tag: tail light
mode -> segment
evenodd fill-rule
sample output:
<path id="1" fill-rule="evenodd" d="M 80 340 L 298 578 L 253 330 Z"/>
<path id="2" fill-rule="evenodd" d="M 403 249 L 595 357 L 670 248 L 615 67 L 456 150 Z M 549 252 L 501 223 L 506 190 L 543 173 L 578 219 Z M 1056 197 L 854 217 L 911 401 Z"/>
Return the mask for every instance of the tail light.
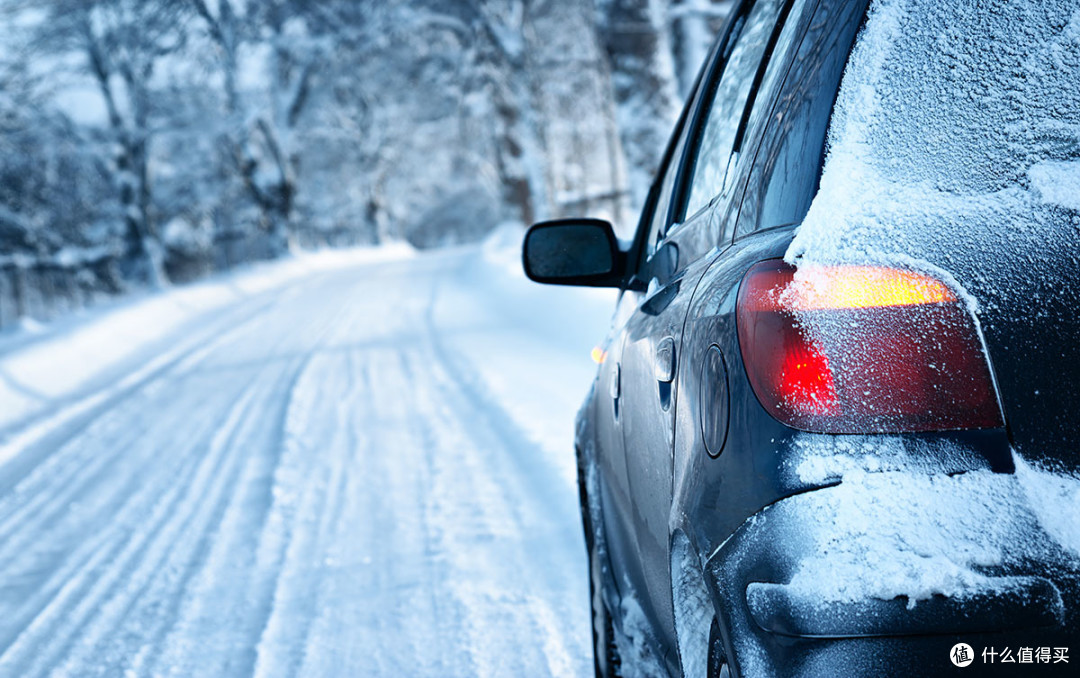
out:
<path id="1" fill-rule="evenodd" d="M 748 377 L 761 404 L 782 423 L 803 430 L 831 433 L 907 432 L 1000 427 L 1003 423 L 987 359 L 971 313 L 944 282 L 923 273 L 877 266 L 821 266 L 802 269 L 797 277 L 794 268 L 777 259 L 757 264 L 745 275 L 738 298 L 737 315 L 739 342 Z"/>

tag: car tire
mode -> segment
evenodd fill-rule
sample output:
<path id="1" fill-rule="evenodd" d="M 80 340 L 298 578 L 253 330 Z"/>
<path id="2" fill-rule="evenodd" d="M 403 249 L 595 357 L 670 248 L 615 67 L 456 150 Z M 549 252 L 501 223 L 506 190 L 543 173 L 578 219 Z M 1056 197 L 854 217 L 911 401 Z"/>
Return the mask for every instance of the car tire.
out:
<path id="1" fill-rule="evenodd" d="M 593 536 L 589 541 L 590 599 L 593 645 L 594 666 L 596 678 L 618 678 L 620 674 L 620 659 L 615 639 L 613 621 L 602 596 L 603 584 L 603 566 L 596 548 L 597 539 Z"/>
<path id="2" fill-rule="evenodd" d="M 716 619 L 714 618 L 710 629 L 709 640 L 709 647 L 707 665 L 707 674 L 708 678 L 731 678 L 730 669 L 726 659 L 719 627 Z"/>
<path id="3" fill-rule="evenodd" d="M 604 582 L 603 557 L 597 545 L 603 541 L 597 531 L 601 527 L 595 524 L 589 509 L 589 500 L 583 463 L 578 465 L 578 480 L 584 531 L 586 539 L 589 573 L 590 603 L 590 614 L 593 646 L 594 668 L 596 678 L 619 678 L 620 659 L 614 635 L 614 628 L 611 616 L 603 599 Z"/>

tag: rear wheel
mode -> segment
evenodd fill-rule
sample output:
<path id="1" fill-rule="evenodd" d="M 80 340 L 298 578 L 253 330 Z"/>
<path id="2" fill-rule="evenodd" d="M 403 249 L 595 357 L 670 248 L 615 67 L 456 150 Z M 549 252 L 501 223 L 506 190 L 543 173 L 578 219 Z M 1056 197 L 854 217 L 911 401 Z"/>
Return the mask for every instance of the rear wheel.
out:
<path id="1" fill-rule="evenodd" d="M 603 572 L 602 563 L 596 548 L 595 536 L 590 535 L 589 554 L 590 580 L 590 600 L 593 640 L 594 665 L 596 678 L 618 678 L 620 674 L 620 659 L 614 636 L 613 621 L 602 596 L 603 584 Z"/>
<path id="2" fill-rule="evenodd" d="M 678 531 L 673 535 L 671 550 L 672 600 L 681 674 L 686 678 L 726 678 L 730 676 L 722 636 L 711 596 L 706 584 L 699 557 L 684 532 Z"/>

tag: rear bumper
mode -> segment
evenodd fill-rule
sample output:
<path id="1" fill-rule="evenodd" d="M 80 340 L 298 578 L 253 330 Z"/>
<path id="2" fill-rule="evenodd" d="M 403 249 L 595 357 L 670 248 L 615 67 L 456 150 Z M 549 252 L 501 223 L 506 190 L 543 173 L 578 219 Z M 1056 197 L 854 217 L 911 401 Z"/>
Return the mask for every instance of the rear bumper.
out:
<path id="1" fill-rule="evenodd" d="M 706 577 L 736 676 L 892 676 L 982 675 L 1073 675 L 1080 660 L 1080 568 L 1074 556 L 1052 547 L 1053 540 L 1018 509 L 1001 507 L 1002 498 L 972 508 L 971 520 L 958 526 L 969 542 L 957 544 L 959 556 L 952 564 L 933 551 L 963 516 L 951 515 L 947 500 L 939 515 L 926 517 L 926 507 L 914 502 L 917 535 L 942 529 L 942 535 L 926 534 L 927 544 L 915 543 L 914 564 L 926 561 L 924 574 L 895 566 L 909 554 L 893 554 L 890 547 L 908 548 L 913 537 L 903 532 L 904 515 L 891 519 L 875 512 L 883 507 L 866 506 L 864 523 L 842 516 L 853 507 L 844 505 L 860 497 L 842 485 L 790 497 L 763 510 L 748 521 L 707 560 Z M 961 641 L 973 647 L 976 661 L 966 668 L 957 668 L 949 659 L 952 648 Z M 1011 550 L 1001 541 L 1013 530 L 1030 530 L 1031 543 Z M 1031 648 L 1032 664 L 998 661 L 1005 647 L 1018 659 L 1022 648 Z M 995 511 L 1010 512 L 1005 531 L 979 521 Z M 1008 489 L 1012 475 L 989 477 L 992 485 Z M 1036 662 L 1038 648 L 1050 648 L 1050 662 Z M 852 552 L 867 560 L 865 569 L 852 568 Z M 1053 661 L 1063 647 L 1068 661 Z M 881 582 L 896 579 L 892 590 Z M 826 567 L 835 555 L 837 568 Z M 862 526 L 853 530 L 843 520 Z M 941 491 L 952 490 L 945 481 Z"/>
<path id="2" fill-rule="evenodd" d="M 770 633 L 799 638 L 842 638 L 981 633 L 1061 626 L 1065 622 L 1064 605 L 1058 588 L 1047 579 L 1039 577 L 994 577 L 962 596 L 935 595 L 912 606 L 903 598 L 884 599 L 872 598 L 838 601 L 823 601 L 799 588 L 790 585 L 754 582 L 747 586 L 746 599 L 751 616 L 757 626 Z"/>

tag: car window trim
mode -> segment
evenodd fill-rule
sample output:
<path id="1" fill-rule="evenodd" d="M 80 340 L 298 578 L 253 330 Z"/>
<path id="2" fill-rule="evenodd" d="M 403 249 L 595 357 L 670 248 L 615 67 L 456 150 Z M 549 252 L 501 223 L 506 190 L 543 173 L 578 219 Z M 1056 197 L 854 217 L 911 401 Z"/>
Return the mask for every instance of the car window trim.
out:
<path id="1" fill-rule="evenodd" d="M 756 102 L 765 74 L 772 60 L 780 36 L 786 26 L 796 0 L 784 0 L 761 61 L 755 73 L 747 101 L 742 113 L 732 149 L 732 154 L 741 153 L 742 146 L 749 122 L 750 115 Z M 790 68 L 790 62 L 779 81 L 781 85 L 786 82 Z M 809 0 L 815 4 L 811 12 L 816 12 L 818 0 Z M 796 36 L 800 48 L 804 35 Z M 768 104 L 770 112 L 775 105 L 774 101 Z"/>
<path id="2" fill-rule="evenodd" d="M 689 183 L 692 179 L 689 164 L 688 150 L 698 144 L 708 121 L 708 113 L 727 65 L 730 50 L 721 61 L 713 64 L 709 75 L 710 79 L 695 110 L 692 133 L 683 154 L 673 193 L 668 222 L 676 225 L 670 232 L 675 233 L 681 224 L 694 220 L 703 212 L 711 208 L 724 191 L 720 191 L 710 199 L 708 203 L 692 215 L 683 214 L 687 207 Z M 772 58 L 780 35 L 788 19 L 795 0 L 784 0 L 756 71 L 742 112 L 731 153 L 741 153 L 750 113 L 756 100 L 765 72 Z M 731 38 L 730 34 L 740 19 L 746 19 L 760 0 L 744 0 L 732 14 L 727 26 L 723 44 L 727 45 Z M 790 67 L 789 63 L 781 81 L 786 81 Z M 815 3 L 812 12 L 816 12 L 820 0 L 811 0 Z M 800 35 L 798 41 L 800 46 L 804 35 Z M 709 106 L 704 105 L 707 95 Z"/>
<path id="3" fill-rule="evenodd" d="M 683 224 L 676 219 L 677 210 L 684 210 L 683 200 L 687 154 L 692 142 L 697 140 L 701 135 L 703 102 L 707 96 L 714 95 L 731 51 L 733 31 L 741 20 L 745 20 L 757 0 L 741 0 L 728 16 L 718 38 L 711 48 L 705 63 L 699 71 L 690 95 L 668 144 L 657 174 L 650 189 L 649 200 L 653 201 L 651 209 L 648 200 L 641 216 L 630 257 L 635 262 L 634 270 L 628 273 L 628 282 L 646 268 L 653 259 L 655 252 L 646 257 L 649 232 L 657 210 L 666 209 L 664 232 L 661 240 L 665 240 Z M 658 205 L 662 184 L 667 175 L 659 170 L 672 170 L 676 172 L 667 205 Z M 681 143 L 683 148 L 676 158 L 676 151 Z"/>
<path id="4" fill-rule="evenodd" d="M 687 171 L 690 158 L 690 150 L 696 147 L 699 143 L 708 119 L 708 111 L 727 66 L 734 42 L 732 34 L 737 26 L 744 26 L 747 18 L 758 0 L 741 0 L 738 6 L 733 9 L 725 25 L 722 39 L 717 42 L 715 58 L 709 65 L 705 85 L 700 88 L 694 110 L 694 115 L 689 128 L 689 135 L 681 157 L 669 207 L 668 224 L 684 223 L 687 195 L 688 174 L 693 174 Z M 734 36 L 735 41 L 743 34 L 740 27 L 739 35 Z"/>

